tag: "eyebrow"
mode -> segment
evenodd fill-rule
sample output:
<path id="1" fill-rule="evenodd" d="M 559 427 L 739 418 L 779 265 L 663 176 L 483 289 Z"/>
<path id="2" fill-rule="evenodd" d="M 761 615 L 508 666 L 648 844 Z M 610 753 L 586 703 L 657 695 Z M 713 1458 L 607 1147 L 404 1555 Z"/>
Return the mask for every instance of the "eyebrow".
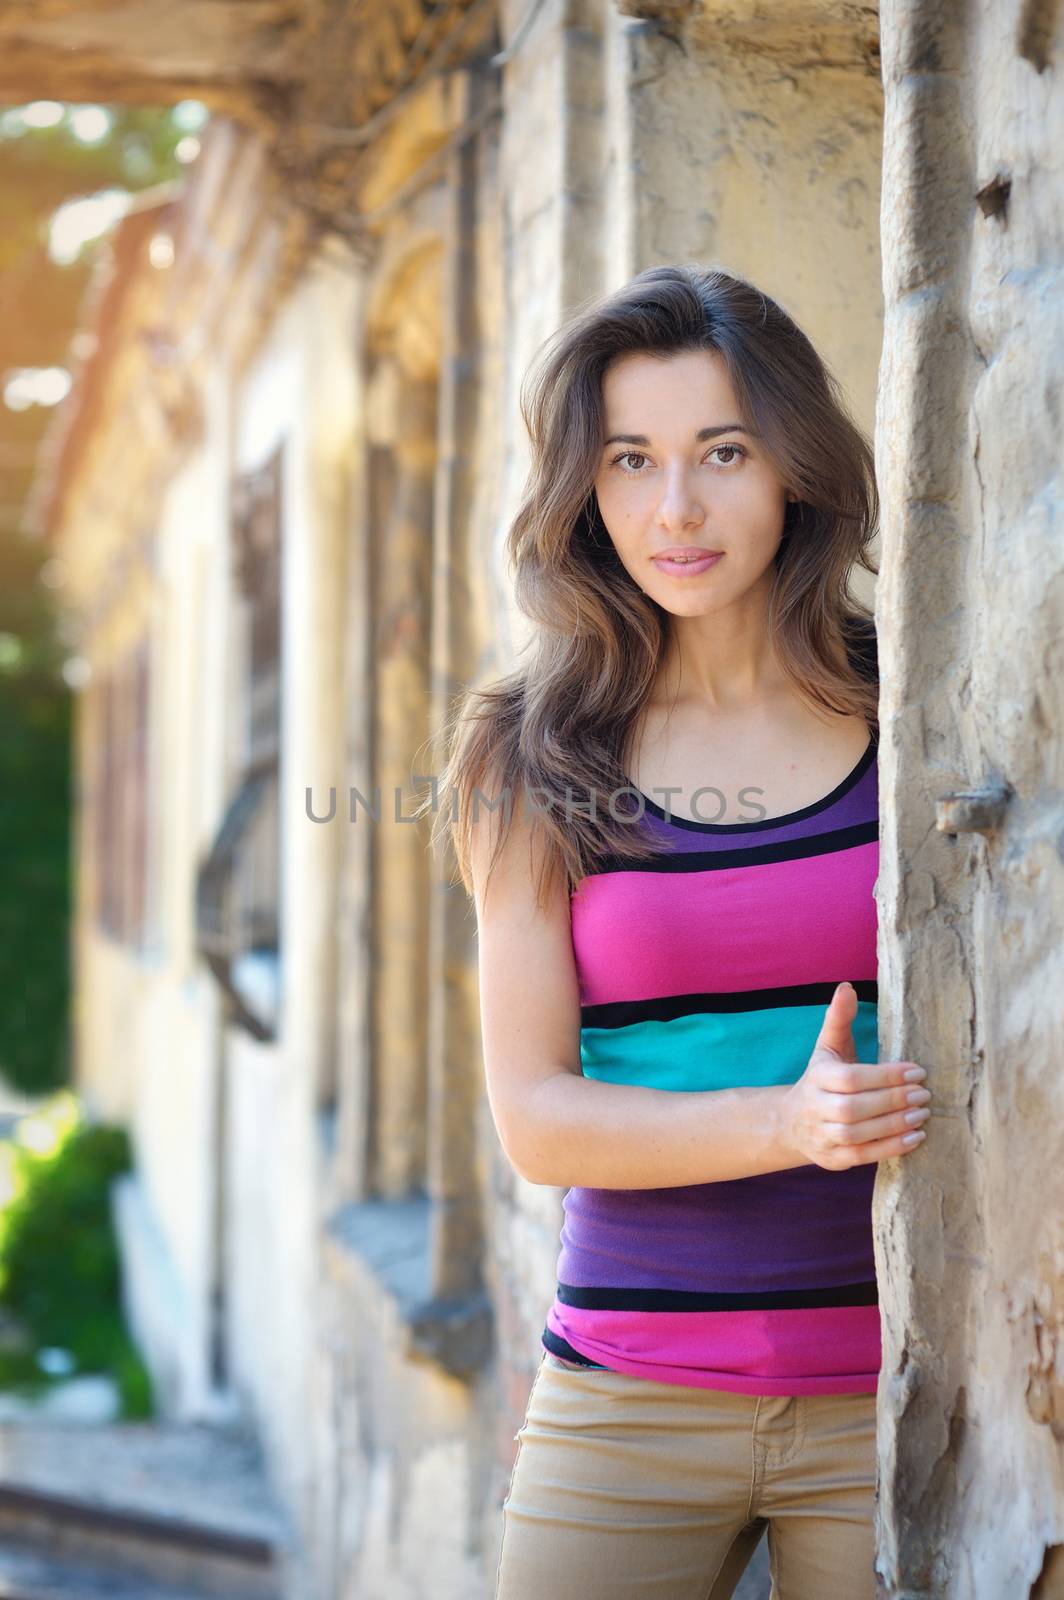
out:
<path id="1" fill-rule="evenodd" d="M 734 432 L 744 433 L 751 437 L 759 437 L 759 435 L 737 423 L 733 422 L 727 424 L 704 428 L 698 431 L 695 437 L 696 442 L 702 442 L 725 433 Z M 606 439 L 603 446 L 605 448 L 614 443 L 621 443 L 645 446 L 649 446 L 651 442 L 647 436 L 634 434 L 615 434 Z"/>

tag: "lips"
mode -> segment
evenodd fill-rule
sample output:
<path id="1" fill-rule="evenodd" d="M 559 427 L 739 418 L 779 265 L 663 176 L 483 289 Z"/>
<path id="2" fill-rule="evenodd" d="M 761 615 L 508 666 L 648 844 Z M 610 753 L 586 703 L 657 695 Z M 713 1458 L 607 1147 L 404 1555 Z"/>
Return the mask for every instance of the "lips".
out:
<path id="1" fill-rule="evenodd" d="M 662 554 L 651 558 L 660 572 L 675 576 L 694 576 L 707 571 L 723 558 L 723 553 L 692 548 Z"/>
<path id="2" fill-rule="evenodd" d="M 672 547 L 656 554 L 653 559 L 658 560 L 662 559 L 677 560 L 688 558 L 696 559 L 712 555 L 720 555 L 722 552 L 701 547 Z"/>

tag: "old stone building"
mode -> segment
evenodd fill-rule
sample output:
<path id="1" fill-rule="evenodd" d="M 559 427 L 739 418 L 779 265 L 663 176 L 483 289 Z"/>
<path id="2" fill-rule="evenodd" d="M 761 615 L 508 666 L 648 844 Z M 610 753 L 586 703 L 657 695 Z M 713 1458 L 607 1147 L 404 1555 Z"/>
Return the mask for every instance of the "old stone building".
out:
<path id="1" fill-rule="evenodd" d="M 71 573 L 64 596 L 89 671 L 78 714 L 77 1072 L 92 1108 L 131 1125 L 138 1167 L 116 1198 L 132 1320 L 171 1414 L 203 1417 L 236 1406 L 256 1421 L 278 1486 L 300 1527 L 319 1600 L 488 1596 L 500 1513 L 554 1274 L 562 1196 L 516 1177 L 499 1150 L 482 1088 L 472 907 L 391 800 L 415 797 L 434 733 L 460 685 L 504 671 L 523 638 L 501 552 L 527 460 L 516 390 L 533 351 L 572 306 L 660 260 L 713 261 L 757 279 L 795 314 L 827 358 L 876 444 L 885 509 L 877 603 L 882 663 L 881 1053 L 926 1063 L 935 1093 L 933 1133 L 917 1156 L 881 1167 L 875 1195 L 884 1326 L 879 1559 L 883 1596 L 1005 1597 L 1064 1593 L 1064 1231 L 1053 1117 L 1059 1103 L 1063 605 L 1060 475 L 1064 16 L 1046 0 L 840 5 L 823 0 L 522 0 L 358 8 L 341 0 L 218 0 L 169 9 L 11 5 L 0 20 L 0 82 L 7 97 L 206 99 L 216 111 L 186 191 L 147 195 L 117 230 L 85 317 L 96 338 L 42 460 L 36 516 Z M 378 787 L 384 819 L 349 818 L 349 791 Z"/>

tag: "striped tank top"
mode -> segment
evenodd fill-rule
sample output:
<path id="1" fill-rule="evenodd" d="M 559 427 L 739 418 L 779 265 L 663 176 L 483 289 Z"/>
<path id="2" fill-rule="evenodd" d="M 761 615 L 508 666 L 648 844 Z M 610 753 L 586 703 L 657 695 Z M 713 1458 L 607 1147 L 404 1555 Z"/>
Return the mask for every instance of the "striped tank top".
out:
<path id="1" fill-rule="evenodd" d="M 819 801 L 781 817 L 725 825 L 673 817 L 647 796 L 631 803 L 636 826 L 676 843 L 648 864 L 603 857 L 570 896 L 572 939 L 580 990 L 580 1056 L 584 1076 L 677 1091 L 794 1083 L 804 1073 L 837 983 L 851 981 L 859 998 L 853 1029 L 857 1060 L 878 1061 L 877 1006 L 878 740 L 875 734 L 847 778 Z M 570 1188 L 565 1192 L 556 1291 L 542 1334 L 543 1347 L 565 1362 L 600 1367 L 671 1383 L 760 1395 L 874 1392 L 882 1359 L 871 1218 L 875 1162 L 833 1173 L 814 1164 L 707 1184 L 639 1190 Z"/>

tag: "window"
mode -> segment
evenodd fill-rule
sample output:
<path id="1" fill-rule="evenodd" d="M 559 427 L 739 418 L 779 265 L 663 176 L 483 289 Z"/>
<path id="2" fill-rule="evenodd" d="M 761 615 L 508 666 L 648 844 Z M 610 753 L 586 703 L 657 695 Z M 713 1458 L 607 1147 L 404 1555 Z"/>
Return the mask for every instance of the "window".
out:
<path id="1" fill-rule="evenodd" d="M 282 449 L 280 445 L 263 467 L 236 480 L 233 487 L 232 525 L 238 634 L 240 651 L 237 780 L 217 834 L 197 877 L 197 935 L 200 952 L 229 998 L 232 1019 L 262 1041 L 277 1037 L 281 1000 L 280 875 L 281 846 L 279 805 L 282 663 L 281 616 L 281 552 Z"/>

